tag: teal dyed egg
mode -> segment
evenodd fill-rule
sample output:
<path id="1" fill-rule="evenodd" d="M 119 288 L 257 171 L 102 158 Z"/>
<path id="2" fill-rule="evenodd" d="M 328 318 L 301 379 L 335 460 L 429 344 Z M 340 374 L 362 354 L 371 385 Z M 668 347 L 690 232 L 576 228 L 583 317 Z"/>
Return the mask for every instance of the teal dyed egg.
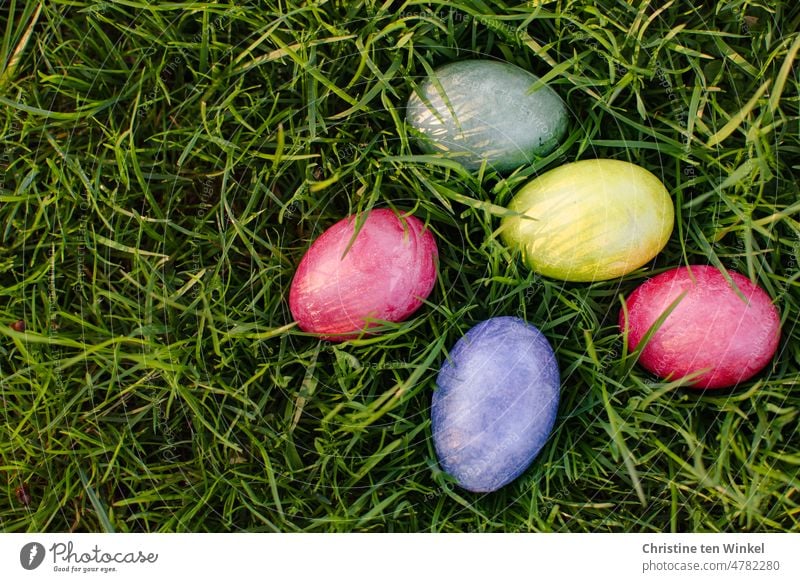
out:
<path id="1" fill-rule="evenodd" d="M 532 162 L 536 156 L 544 156 L 554 150 L 566 134 L 568 117 L 565 104 L 551 88 L 537 84 L 540 78 L 523 69 L 508 63 L 486 60 L 465 60 L 442 66 L 434 71 L 434 75 L 424 80 L 408 101 L 406 119 L 419 146 L 425 153 L 439 153 L 456 160 L 470 170 L 478 169 L 485 159 L 489 168 L 499 171 L 508 171 Z"/>

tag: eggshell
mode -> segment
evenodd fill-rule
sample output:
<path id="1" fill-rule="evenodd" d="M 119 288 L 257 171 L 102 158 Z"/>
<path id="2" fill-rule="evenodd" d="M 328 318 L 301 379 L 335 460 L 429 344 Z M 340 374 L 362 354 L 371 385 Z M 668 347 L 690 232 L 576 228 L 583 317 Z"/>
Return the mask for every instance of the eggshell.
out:
<path id="1" fill-rule="evenodd" d="M 438 251 L 433 235 L 415 216 L 400 217 L 390 209 L 375 209 L 370 211 L 353 241 L 356 225 L 356 215 L 340 220 L 318 237 L 301 260 L 290 288 L 289 301 L 291 313 L 302 330 L 318 334 L 326 340 L 340 341 L 356 337 L 369 328 L 380 325 L 380 321 L 397 322 L 404 320 L 419 308 L 432 290 L 436 280 Z"/>
<path id="2" fill-rule="evenodd" d="M 485 159 L 489 168 L 499 171 L 513 170 L 551 152 L 565 136 L 568 123 L 567 109 L 561 99 L 550 87 L 542 86 L 531 92 L 540 79 L 527 71 L 509 63 L 487 60 L 466 60 L 448 64 L 434 70 L 434 75 L 424 80 L 417 91 L 410 96 L 407 107 L 407 119 L 421 149 L 428 153 L 443 153 L 460 162 L 470 170 L 478 169 Z"/>
<path id="3" fill-rule="evenodd" d="M 537 328 L 516 317 L 504 316 L 487 320 L 470 329 L 456 344 L 439 372 L 432 402 L 432 428 L 434 445 L 441 467 L 465 489 L 477 492 L 492 492 L 512 481 L 528 467 L 547 441 L 556 417 L 559 400 L 559 370 L 553 351 L 548 341 Z"/>
<path id="4" fill-rule="evenodd" d="M 678 268 L 659 274 L 638 287 L 627 300 L 628 319 L 622 309 L 619 318 L 620 329 L 624 332 L 627 325 L 629 346 L 634 350 L 649 330 L 675 301 L 676 305 L 640 353 L 639 364 L 661 378 L 676 380 L 695 373 L 701 373 L 689 385 L 700 388 L 716 388 L 729 387 L 748 380 L 765 367 L 774 355 L 779 342 L 780 322 L 778 311 L 765 291 L 741 274 L 728 270 L 729 275 L 739 292 L 726 280 L 722 272 L 713 266 L 694 265 Z"/>
<path id="5" fill-rule="evenodd" d="M 667 190 L 658 178 L 643 168 L 627 162 L 608 159 L 590 159 L 562 165 L 528 182 L 511 201 L 507 208 L 520 214 L 504 218 L 501 225 L 501 238 L 510 248 L 520 253 L 523 260 L 534 270 L 546 276 L 566 281 L 587 282 L 611 279 L 627 274 L 651 261 L 665 246 L 672 232 L 674 221 L 673 205 Z"/>

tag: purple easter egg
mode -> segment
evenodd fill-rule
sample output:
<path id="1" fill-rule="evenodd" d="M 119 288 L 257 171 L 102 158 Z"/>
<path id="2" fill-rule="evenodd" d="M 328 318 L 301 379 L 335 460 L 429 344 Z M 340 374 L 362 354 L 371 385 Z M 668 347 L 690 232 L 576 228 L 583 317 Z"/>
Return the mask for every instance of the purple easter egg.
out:
<path id="1" fill-rule="evenodd" d="M 465 489 L 476 492 L 494 491 L 514 480 L 530 465 L 547 441 L 555 421 L 559 402 L 560 377 L 557 361 L 549 342 L 537 328 L 517 317 L 505 316 L 487 320 L 470 329 L 456 344 L 439 372 L 431 407 L 433 440 L 441 467 Z"/>

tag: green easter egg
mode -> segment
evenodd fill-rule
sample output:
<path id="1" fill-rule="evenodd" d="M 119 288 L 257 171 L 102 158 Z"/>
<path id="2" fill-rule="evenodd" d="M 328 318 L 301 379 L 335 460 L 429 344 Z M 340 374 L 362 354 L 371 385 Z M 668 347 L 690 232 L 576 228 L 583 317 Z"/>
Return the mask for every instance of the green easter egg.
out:
<path id="1" fill-rule="evenodd" d="M 565 104 L 555 92 L 545 85 L 538 84 L 539 78 L 524 69 L 508 63 L 486 60 L 465 60 L 444 65 L 434 71 L 434 75 L 424 80 L 417 91 L 409 98 L 406 117 L 419 146 L 425 153 L 440 153 L 463 164 L 469 170 L 477 170 L 485 159 L 489 168 L 499 171 L 508 171 L 532 162 L 536 156 L 543 156 L 554 150 L 565 135 L 567 128 L 567 113 Z"/>
<path id="2" fill-rule="evenodd" d="M 562 165 L 528 182 L 511 201 L 507 208 L 521 215 L 503 218 L 500 235 L 508 247 L 521 253 L 522 259 L 535 271 L 549 277 L 568 281 L 587 282 L 611 279 L 627 274 L 651 261 L 665 246 L 673 230 L 674 214 L 672 201 L 665 187 L 657 177 L 643 168 L 627 162 L 607 159 L 590 159 Z"/>

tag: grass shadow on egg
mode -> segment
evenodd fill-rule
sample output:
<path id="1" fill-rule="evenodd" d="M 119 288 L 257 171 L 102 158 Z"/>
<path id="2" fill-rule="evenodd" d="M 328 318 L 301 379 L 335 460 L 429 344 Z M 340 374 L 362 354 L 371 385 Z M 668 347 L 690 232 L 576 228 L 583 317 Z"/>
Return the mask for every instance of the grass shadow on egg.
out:
<path id="1" fill-rule="evenodd" d="M 567 134 L 568 118 L 565 104 L 556 92 L 527 70 L 507 62 L 488 59 L 468 59 L 445 64 L 433 70 L 426 65 L 427 76 L 410 94 L 406 108 L 406 123 L 419 149 L 428 154 L 444 154 L 450 159 L 458 160 L 470 171 L 478 170 L 485 163 L 500 173 L 511 172 L 554 150 Z"/>
<path id="2" fill-rule="evenodd" d="M 624 338 L 624 354 L 630 344 L 635 349 L 626 357 L 630 366 L 636 363 L 662 379 L 692 377 L 685 383 L 697 389 L 720 389 L 738 385 L 749 380 L 767 367 L 777 351 L 780 335 L 780 316 L 767 293 L 741 274 L 731 271 L 725 274 L 715 267 L 703 265 L 692 265 L 668 270 L 650 279 L 635 289 L 623 303 L 619 316 L 619 328 Z"/>

